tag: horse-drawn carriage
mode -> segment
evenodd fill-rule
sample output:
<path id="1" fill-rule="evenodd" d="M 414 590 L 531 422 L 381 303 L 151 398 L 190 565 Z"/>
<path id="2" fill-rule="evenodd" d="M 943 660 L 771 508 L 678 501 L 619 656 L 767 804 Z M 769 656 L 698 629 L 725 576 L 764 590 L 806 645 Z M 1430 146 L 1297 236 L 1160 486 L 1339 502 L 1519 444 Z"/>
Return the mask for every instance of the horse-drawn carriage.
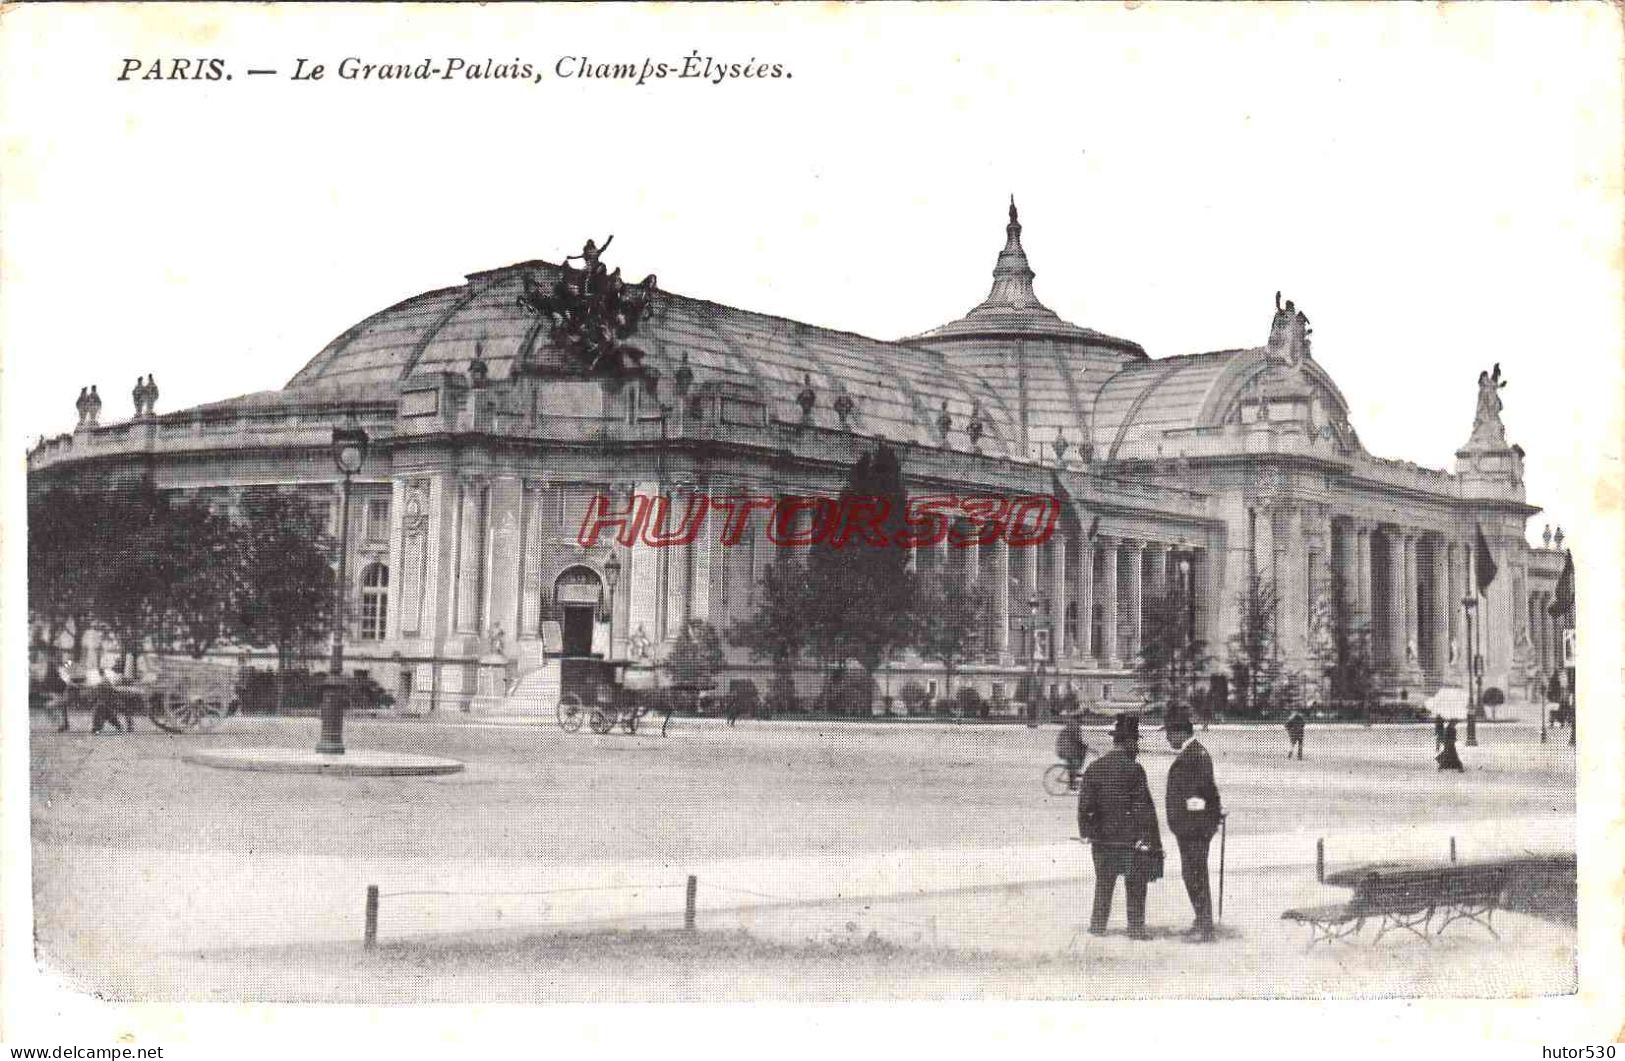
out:
<path id="1" fill-rule="evenodd" d="M 149 666 L 149 680 L 120 687 L 103 687 L 115 690 L 119 696 L 136 696 L 144 701 L 148 718 L 159 728 L 172 733 L 182 733 L 211 730 L 238 709 L 236 694 L 237 671 L 234 667 L 209 661 L 165 657 L 152 660 Z"/>
<path id="2" fill-rule="evenodd" d="M 634 735 L 642 718 L 650 711 L 660 707 L 660 691 L 655 669 L 647 664 L 626 660 L 605 660 L 591 657 L 561 658 L 560 695 L 556 712 L 559 725 L 567 732 L 577 732 L 585 722 L 595 733 L 606 734 L 618 727 Z"/>

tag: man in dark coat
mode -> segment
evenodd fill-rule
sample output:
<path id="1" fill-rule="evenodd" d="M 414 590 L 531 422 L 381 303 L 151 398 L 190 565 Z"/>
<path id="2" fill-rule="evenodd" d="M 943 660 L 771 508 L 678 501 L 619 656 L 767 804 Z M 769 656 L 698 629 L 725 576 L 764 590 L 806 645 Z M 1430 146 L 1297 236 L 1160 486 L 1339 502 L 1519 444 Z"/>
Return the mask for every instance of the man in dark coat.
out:
<path id="1" fill-rule="evenodd" d="M 1165 811 L 1170 832 L 1174 834 L 1180 854 L 1182 875 L 1194 912 L 1194 924 L 1185 934 L 1203 943 L 1214 939 L 1211 893 L 1209 883 L 1208 862 L 1211 840 L 1218 829 L 1223 813 L 1210 755 L 1194 737 L 1194 728 L 1189 716 L 1171 712 L 1165 723 L 1165 736 L 1177 753 L 1167 775 Z"/>
<path id="2" fill-rule="evenodd" d="M 1304 733 L 1306 726 L 1305 718 L 1300 711 L 1294 710 L 1285 723 L 1285 728 L 1289 736 L 1289 748 L 1287 758 L 1292 758 L 1295 750 L 1297 759 L 1303 760 Z"/>
<path id="3" fill-rule="evenodd" d="M 1091 843 L 1095 877 L 1095 886 L 1089 933 L 1103 936 L 1108 922 L 1117 878 L 1125 877 L 1128 930 L 1131 939 L 1150 939 L 1145 923 L 1147 884 L 1161 875 L 1162 851 L 1160 829 L 1144 768 L 1135 761 L 1138 751 L 1138 716 L 1118 714 L 1111 735 L 1114 747 L 1086 768 L 1081 779 L 1078 817 L 1080 836 Z"/>
<path id="4" fill-rule="evenodd" d="M 1436 714 L 1434 724 L 1434 729 L 1436 745 L 1436 752 L 1442 749 L 1445 738 L 1445 722 L 1442 716 Z"/>

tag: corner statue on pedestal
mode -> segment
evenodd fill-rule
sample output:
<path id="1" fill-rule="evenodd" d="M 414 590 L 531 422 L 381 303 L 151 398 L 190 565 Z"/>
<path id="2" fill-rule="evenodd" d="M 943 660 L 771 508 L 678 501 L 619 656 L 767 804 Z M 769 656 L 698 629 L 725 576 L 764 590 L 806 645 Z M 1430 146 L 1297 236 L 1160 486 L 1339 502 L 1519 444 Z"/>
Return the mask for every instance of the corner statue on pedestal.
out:
<path id="1" fill-rule="evenodd" d="M 1501 366 L 1496 362 L 1492 372 L 1481 372 L 1478 381 L 1478 393 L 1472 432 L 1467 444 L 1466 449 L 1507 449 L 1504 427 L 1500 415 L 1503 405 L 1498 393 L 1507 383 L 1501 378 Z"/>

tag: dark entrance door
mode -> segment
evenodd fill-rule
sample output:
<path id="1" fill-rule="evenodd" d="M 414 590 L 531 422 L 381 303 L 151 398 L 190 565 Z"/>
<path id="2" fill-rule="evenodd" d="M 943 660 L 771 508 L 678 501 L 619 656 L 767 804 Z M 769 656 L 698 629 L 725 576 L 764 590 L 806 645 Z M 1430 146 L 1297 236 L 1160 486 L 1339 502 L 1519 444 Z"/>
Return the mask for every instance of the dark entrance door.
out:
<path id="1" fill-rule="evenodd" d="M 587 604 L 567 604 L 563 606 L 562 639 L 562 656 L 586 656 L 591 654 L 595 607 Z"/>

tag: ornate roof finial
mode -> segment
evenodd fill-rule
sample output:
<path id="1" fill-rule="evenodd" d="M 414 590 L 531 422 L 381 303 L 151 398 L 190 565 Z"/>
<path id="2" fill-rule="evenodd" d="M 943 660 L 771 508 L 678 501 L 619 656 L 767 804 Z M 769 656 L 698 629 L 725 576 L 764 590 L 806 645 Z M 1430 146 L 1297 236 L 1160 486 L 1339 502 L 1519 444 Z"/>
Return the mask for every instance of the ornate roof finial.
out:
<path id="1" fill-rule="evenodd" d="M 1012 195 L 1009 210 L 1006 245 L 999 255 L 994 271 L 994 284 L 984 305 L 997 304 L 1013 308 L 1039 306 L 1032 284 L 1035 275 L 1028 262 L 1020 240 L 1022 227 L 1018 219 L 1018 212 Z"/>
<path id="2" fill-rule="evenodd" d="M 694 374 L 689 365 L 689 357 L 688 350 L 683 350 L 680 365 L 675 374 L 677 388 L 680 395 L 686 395 L 693 382 Z"/>
<path id="3" fill-rule="evenodd" d="M 810 418 L 816 401 L 816 393 L 812 388 L 810 373 L 804 373 L 804 386 L 797 396 L 797 401 L 802 411 L 803 420 Z"/>

